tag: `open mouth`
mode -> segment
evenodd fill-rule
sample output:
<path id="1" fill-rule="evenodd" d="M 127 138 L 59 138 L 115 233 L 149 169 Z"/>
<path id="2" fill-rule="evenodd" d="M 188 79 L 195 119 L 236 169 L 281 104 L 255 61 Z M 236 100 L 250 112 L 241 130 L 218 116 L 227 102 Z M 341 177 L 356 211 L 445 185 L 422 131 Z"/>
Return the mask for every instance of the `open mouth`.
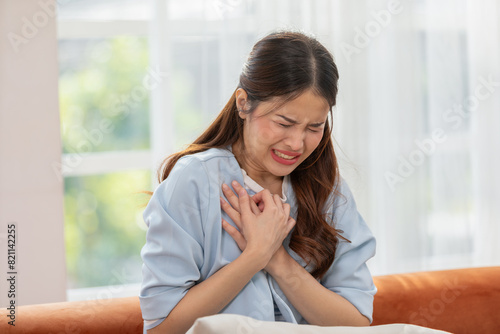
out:
<path id="1" fill-rule="evenodd" d="M 296 158 L 298 156 L 290 156 L 282 153 L 276 150 L 273 150 L 274 153 L 278 156 L 284 159 L 291 160 Z"/>
<path id="2" fill-rule="evenodd" d="M 298 162 L 301 155 L 300 153 L 286 152 L 289 154 L 286 154 L 281 151 L 275 150 L 277 149 L 272 149 L 271 151 L 271 155 L 273 159 L 277 162 L 281 164 L 288 165 L 292 165 Z"/>

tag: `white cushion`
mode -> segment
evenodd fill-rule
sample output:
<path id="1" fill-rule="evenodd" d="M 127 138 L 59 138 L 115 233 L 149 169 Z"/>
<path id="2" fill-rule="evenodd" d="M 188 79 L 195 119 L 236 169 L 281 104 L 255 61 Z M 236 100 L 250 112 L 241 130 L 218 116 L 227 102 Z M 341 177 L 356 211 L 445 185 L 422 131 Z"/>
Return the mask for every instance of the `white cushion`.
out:
<path id="1" fill-rule="evenodd" d="M 277 322 L 261 321 L 245 316 L 230 314 L 218 314 L 197 319 L 193 325 L 186 334 L 262 334 L 354 334 L 428 334 L 449 333 L 409 324 L 395 324 L 365 327 L 347 327 L 343 326 L 331 327 L 324 327 L 309 325 L 301 325 L 283 322 Z"/>

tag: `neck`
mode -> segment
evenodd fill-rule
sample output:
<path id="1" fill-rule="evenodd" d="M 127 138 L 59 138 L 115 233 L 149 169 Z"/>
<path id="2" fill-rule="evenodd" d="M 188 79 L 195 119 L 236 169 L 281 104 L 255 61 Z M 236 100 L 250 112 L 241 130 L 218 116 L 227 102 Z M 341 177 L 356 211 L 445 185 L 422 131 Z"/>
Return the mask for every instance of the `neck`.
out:
<path id="1" fill-rule="evenodd" d="M 245 170 L 249 177 L 251 178 L 265 189 L 268 189 L 271 193 L 280 195 L 281 197 L 282 191 L 282 187 L 283 177 L 273 175 L 268 172 L 263 171 L 256 163 L 246 157 L 242 152 L 241 145 L 237 142 L 232 145 L 232 151 L 235 157 L 241 168 Z"/>

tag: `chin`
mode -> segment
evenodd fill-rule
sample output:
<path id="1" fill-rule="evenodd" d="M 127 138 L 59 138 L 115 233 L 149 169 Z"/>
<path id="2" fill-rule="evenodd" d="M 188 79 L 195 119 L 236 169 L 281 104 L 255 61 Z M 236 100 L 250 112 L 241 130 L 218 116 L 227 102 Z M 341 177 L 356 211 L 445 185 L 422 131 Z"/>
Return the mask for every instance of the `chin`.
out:
<path id="1" fill-rule="evenodd" d="M 297 166 L 289 166 L 291 167 L 286 168 L 288 167 L 276 169 L 272 172 L 273 175 L 282 177 L 290 174 L 295 170 Z"/>

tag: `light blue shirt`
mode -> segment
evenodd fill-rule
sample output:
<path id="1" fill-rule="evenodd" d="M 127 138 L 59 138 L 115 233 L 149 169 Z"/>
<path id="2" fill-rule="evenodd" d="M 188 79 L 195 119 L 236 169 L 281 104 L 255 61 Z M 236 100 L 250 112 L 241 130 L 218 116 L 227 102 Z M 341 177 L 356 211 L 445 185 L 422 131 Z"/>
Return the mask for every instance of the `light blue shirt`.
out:
<path id="1" fill-rule="evenodd" d="M 221 227 L 221 217 L 234 226 L 231 219 L 221 210 L 219 197 L 224 196 L 220 187 L 224 183 L 230 186 L 233 179 L 244 185 L 244 177 L 238 162 L 229 149 L 211 149 L 179 159 L 167 179 L 157 187 L 144 212 L 144 219 L 147 226 L 146 243 L 141 252 L 143 263 L 143 279 L 139 298 L 143 317 L 145 321 L 144 332 L 160 324 L 192 286 L 206 279 L 242 254 L 235 241 Z M 326 209 L 334 218 L 336 228 L 343 231 L 342 235 L 352 242 L 340 240 L 337 247 L 334 262 L 320 282 L 323 286 L 348 300 L 365 316 L 372 321 L 373 297 L 377 291 L 365 262 L 375 255 L 375 240 L 370 230 L 357 210 L 352 194 L 344 179 L 341 179 L 340 191 L 344 196 L 334 197 L 332 193 L 330 204 Z M 275 303 L 285 320 L 292 323 L 308 323 L 288 300 L 272 276 L 262 270 L 255 274 L 248 284 L 239 293 L 220 313 L 241 314 L 260 320 L 275 321 Z M 293 189 L 290 185 L 286 190 L 286 201 L 291 207 L 290 215 L 295 219 L 297 209 Z M 306 262 L 288 247 L 290 235 L 282 243 L 290 255 L 304 267 Z M 250 189 L 250 195 L 256 193 Z"/>

